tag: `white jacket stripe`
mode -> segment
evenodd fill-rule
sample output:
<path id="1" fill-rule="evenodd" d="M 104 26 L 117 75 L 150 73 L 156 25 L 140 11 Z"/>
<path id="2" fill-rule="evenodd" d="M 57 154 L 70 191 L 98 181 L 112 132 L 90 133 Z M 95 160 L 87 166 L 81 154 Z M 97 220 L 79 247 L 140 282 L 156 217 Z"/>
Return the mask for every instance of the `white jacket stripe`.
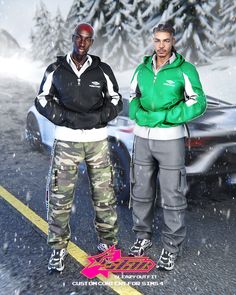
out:
<path id="1" fill-rule="evenodd" d="M 131 82 L 130 89 L 130 97 L 129 101 L 131 102 L 134 97 L 136 97 L 137 93 L 136 95 L 136 90 L 138 82 L 137 83 L 138 70 L 137 72 L 134 76 Z"/>
<path id="2" fill-rule="evenodd" d="M 120 97 L 118 93 L 114 91 L 113 86 L 113 84 L 108 75 L 102 70 L 103 73 L 106 79 L 107 83 L 108 93 L 112 98 L 111 103 L 116 106 L 118 104 Z"/>
<path id="3" fill-rule="evenodd" d="M 50 94 L 50 90 L 52 83 L 52 78 L 54 71 L 50 73 L 49 73 L 43 86 L 43 91 L 37 96 L 38 100 L 42 107 L 45 107 L 47 103 L 47 99 L 46 101 L 45 96 Z"/>
<path id="4" fill-rule="evenodd" d="M 196 97 L 198 96 L 194 91 L 192 87 L 191 83 L 188 77 L 184 72 L 183 75 L 185 83 L 185 87 L 186 101 L 186 105 L 189 106 L 193 105 L 193 104 L 197 103 Z"/>

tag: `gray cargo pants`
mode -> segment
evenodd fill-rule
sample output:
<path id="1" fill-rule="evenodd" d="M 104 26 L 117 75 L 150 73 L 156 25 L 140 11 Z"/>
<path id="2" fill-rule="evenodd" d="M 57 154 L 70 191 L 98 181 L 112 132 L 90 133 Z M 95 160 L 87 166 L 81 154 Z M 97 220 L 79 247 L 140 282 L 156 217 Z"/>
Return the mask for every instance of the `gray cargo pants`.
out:
<path id="1" fill-rule="evenodd" d="M 165 249 L 172 253 L 177 253 L 181 250 L 181 245 L 186 235 L 186 229 L 184 220 L 185 210 L 187 206 L 185 195 L 187 191 L 185 163 L 185 155 L 184 138 L 172 140 L 155 140 L 147 139 L 136 136 L 134 142 L 133 156 L 131 168 L 131 202 L 133 209 L 133 229 L 138 238 L 142 238 L 151 239 L 152 233 L 152 228 L 154 217 L 154 205 L 156 197 L 157 181 L 157 176 L 159 178 L 161 197 L 161 206 L 163 209 L 163 215 L 164 223 L 162 233 L 162 242 Z"/>

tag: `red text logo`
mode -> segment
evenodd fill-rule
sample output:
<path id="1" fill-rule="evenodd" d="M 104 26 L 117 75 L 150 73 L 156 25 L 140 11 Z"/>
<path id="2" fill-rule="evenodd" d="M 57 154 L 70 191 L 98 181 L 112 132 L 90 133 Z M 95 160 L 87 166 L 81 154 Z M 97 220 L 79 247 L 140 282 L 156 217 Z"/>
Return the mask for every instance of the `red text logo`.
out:
<path id="1" fill-rule="evenodd" d="M 156 264 L 152 260 L 147 257 L 141 256 L 143 257 L 121 257 L 121 250 L 115 249 L 115 246 L 113 246 L 101 254 L 88 257 L 89 264 L 81 271 L 82 274 L 91 279 L 95 277 L 99 274 L 103 275 L 104 277 L 108 278 L 110 272 L 114 273 L 123 272 L 144 273 L 148 273 L 154 268 Z"/>

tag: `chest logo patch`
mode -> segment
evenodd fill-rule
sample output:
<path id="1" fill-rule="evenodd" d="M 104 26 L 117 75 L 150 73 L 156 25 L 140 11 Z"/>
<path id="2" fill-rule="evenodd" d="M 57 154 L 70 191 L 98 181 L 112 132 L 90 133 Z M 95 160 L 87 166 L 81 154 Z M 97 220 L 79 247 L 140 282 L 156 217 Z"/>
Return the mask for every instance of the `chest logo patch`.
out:
<path id="1" fill-rule="evenodd" d="M 89 87 L 93 87 L 100 88 L 101 87 L 100 82 L 94 81 L 92 81 L 90 85 L 89 86 Z"/>
<path id="2" fill-rule="evenodd" d="M 166 80 L 166 82 L 164 82 L 164 85 L 174 87 L 175 86 L 175 82 L 171 80 Z"/>

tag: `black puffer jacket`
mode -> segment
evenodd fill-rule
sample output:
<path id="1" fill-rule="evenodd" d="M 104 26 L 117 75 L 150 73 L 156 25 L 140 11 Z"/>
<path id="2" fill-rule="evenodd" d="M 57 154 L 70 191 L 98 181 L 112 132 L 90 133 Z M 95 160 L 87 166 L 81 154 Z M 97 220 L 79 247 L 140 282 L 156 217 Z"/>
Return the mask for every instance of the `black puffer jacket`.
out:
<path id="1" fill-rule="evenodd" d="M 85 129 L 100 128 L 106 126 L 108 122 L 115 118 L 122 109 L 122 103 L 121 96 L 118 92 L 118 85 L 114 75 L 110 67 L 105 63 L 101 62 L 100 58 L 96 56 L 90 55 L 92 62 L 90 66 L 78 77 L 67 62 L 66 57 L 58 57 L 56 62 L 48 66 L 41 83 L 39 93 L 35 100 L 35 105 L 40 114 L 41 114 L 56 125 L 68 127 L 74 129 Z"/>

